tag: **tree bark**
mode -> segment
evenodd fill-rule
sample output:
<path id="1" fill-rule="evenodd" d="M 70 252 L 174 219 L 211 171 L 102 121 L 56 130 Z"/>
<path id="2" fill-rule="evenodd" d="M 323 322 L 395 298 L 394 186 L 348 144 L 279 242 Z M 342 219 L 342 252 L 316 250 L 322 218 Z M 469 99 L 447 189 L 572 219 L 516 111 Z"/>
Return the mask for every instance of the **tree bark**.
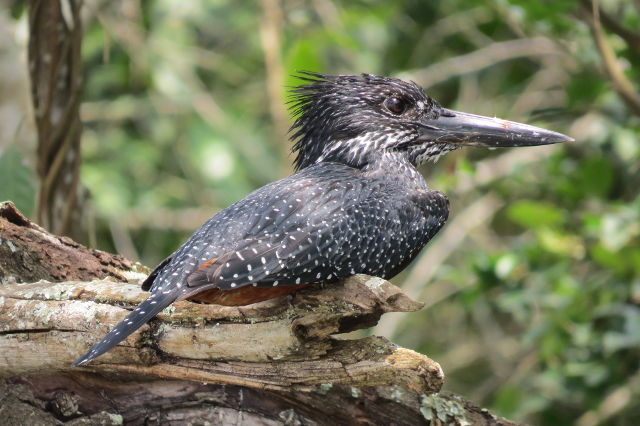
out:
<path id="1" fill-rule="evenodd" d="M 35 120 L 38 133 L 37 170 L 40 180 L 37 205 L 37 221 L 53 233 L 67 235 L 74 231 L 79 234 L 79 225 L 72 228 L 71 223 L 78 224 L 81 217 L 79 206 L 78 189 L 80 162 L 81 123 L 79 113 L 80 96 L 82 89 L 82 64 L 81 51 L 82 29 L 80 13 L 81 0 L 31 0 L 29 10 L 29 33 L 28 58 Z"/>
<path id="2" fill-rule="evenodd" d="M 183 301 L 174 304 L 111 351 L 82 368 L 71 368 L 70 363 L 99 339 L 147 295 L 137 284 L 144 277 L 127 259 L 85 248 L 67 239 L 53 236 L 26 219 L 8 203 L 0 206 L 0 347 L 0 409 L 4 424 L 207 424 L 285 425 L 384 424 L 408 425 L 427 424 L 511 424 L 452 394 L 438 394 L 445 377 L 438 363 L 421 354 L 399 347 L 379 336 L 351 339 L 339 334 L 373 326 L 385 312 L 405 312 L 420 309 L 422 304 L 412 301 L 393 285 L 381 279 L 360 274 L 336 284 L 305 289 L 292 295 L 244 307 L 228 307 Z M 49 280 L 23 284 L 38 279 Z M 54 255 L 41 256 L 43 251 Z M 63 268 L 55 263 L 66 262 Z"/>

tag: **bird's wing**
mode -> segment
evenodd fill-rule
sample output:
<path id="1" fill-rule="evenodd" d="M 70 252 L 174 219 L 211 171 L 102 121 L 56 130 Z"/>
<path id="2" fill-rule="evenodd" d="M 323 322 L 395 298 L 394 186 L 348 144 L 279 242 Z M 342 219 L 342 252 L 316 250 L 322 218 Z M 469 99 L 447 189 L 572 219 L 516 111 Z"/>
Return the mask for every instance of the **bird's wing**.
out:
<path id="1" fill-rule="evenodd" d="M 333 178 L 313 179 L 301 179 L 293 183 L 288 182 L 282 191 L 272 187 L 270 197 L 262 199 L 259 217 L 251 223 L 240 240 L 208 259 L 196 254 L 190 259 L 199 258 L 199 264 L 185 276 L 186 287 L 180 297 L 184 298 L 209 288 L 229 290 L 252 284 L 259 287 L 303 284 L 336 278 L 336 274 L 330 272 L 336 266 L 329 263 L 332 248 L 348 238 L 345 224 L 349 219 L 351 207 L 359 205 L 366 197 L 367 191 L 363 191 L 359 182 L 349 182 L 348 175 L 342 180 Z M 207 246 L 207 241 L 195 241 L 196 245 L 201 249 Z"/>
<path id="2" fill-rule="evenodd" d="M 223 255 L 200 264 L 196 270 L 187 276 L 187 286 L 193 288 L 213 287 L 225 290 L 241 287 L 249 284 L 274 285 L 271 283 L 286 285 L 295 283 L 295 277 L 288 277 L 286 271 L 292 267 L 291 263 L 297 259 L 308 258 L 307 253 L 313 250 L 312 244 L 313 240 L 309 237 L 309 233 L 304 231 L 294 231 L 287 234 L 279 241 L 266 238 L 253 238 L 245 240 L 235 250 L 227 252 Z M 276 281 L 281 277 L 281 283 Z"/>

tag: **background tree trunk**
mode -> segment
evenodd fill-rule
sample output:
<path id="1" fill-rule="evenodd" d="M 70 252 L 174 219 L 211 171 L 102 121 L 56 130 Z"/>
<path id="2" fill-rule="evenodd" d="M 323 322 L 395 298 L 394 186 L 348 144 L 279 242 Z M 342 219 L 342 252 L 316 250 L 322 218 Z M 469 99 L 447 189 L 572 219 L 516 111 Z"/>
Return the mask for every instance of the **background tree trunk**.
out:
<path id="1" fill-rule="evenodd" d="M 71 424 L 227 424 L 286 425 L 361 424 L 511 424 L 452 394 L 438 394 L 444 379 L 440 365 L 427 357 L 374 336 L 354 340 L 334 335 L 373 326 L 384 312 L 418 310 L 422 305 L 409 299 L 399 289 L 382 279 L 359 275 L 330 286 L 305 289 L 291 296 L 242 307 L 227 307 L 182 301 L 174 304 L 111 351 L 83 368 L 70 368 L 70 362 L 97 341 L 147 295 L 136 283 L 146 276 L 122 257 L 88 249 L 69 240 L 49 234 L 20 214 L 9 202 L 0 205 L 0 270 L 3 284 L 0 288 L 0 370 L 0 401 L 5 424 L 59 424 L 62 420 Z M 64 282 L 16 283 L 64 276 Z M 43 252 L 50 263 L 42 268 Z"/>
<path id="2" fill-rule="evenodd" d="M 29 9 L 29 32 L 28 60 L 36 125 L 38 133 L 37 168 L 40 184 L 37 200 L 37 222 L 55 234 L 80 236 L 80 228 L 78 220 L 81 216 L 78 195 L 78 185 L 81 156 L 80 151 L 81 125 L 79 113 L 80 97 L 82 89 L 82 66 L 81 51 L 82 29 L 80 14 L 80 0 L 32 0 Z"/>

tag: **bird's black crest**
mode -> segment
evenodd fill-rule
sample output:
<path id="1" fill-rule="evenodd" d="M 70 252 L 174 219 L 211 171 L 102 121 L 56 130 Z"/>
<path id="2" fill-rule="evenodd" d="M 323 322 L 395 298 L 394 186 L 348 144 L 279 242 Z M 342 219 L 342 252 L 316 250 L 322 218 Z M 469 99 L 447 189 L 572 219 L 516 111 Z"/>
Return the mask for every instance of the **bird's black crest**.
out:
<path id="1" fill-rule="evenodd" d="M 353 75 L 327 75 L 313 72 L 303 71 L 296 76 L 304 83 L 291 89 L 288 104 L 295 120 L 290 130 L 290 139 L 295 142 L 292 151 L 297 154 L 294 163 L 297 171 L 314 163 L 321 155 L 328 144 L 336 140 L 346 139 L 360 135 L 381 125 L 393 125 L 392 121 L 379 110 L 384 100 L 390 96 L 400 96 L 413 103 L 421 100 L 427 108 L 438 109 L 437 103 L 427 96 L 417 84 L 396 79 L 369 74 Z"/>

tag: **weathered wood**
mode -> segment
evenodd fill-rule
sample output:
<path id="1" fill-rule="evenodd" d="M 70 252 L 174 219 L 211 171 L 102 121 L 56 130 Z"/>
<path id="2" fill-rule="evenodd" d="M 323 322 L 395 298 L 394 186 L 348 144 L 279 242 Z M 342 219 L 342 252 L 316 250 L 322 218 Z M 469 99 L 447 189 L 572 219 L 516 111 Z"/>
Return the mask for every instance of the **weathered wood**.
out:
<path id="1" fill-rule="evenodd" d="M 370 326 L 385 312 L 417 310 L 422 306 L 405 297 L 395 286 L 381 279 L 364 276 L 357 276 L 329 288 L 305 289 L 291 297 L 243 307 L 228 307 L 198 304 L 187 301 L 179 302 L 168 308 L 117 347 L 89 365 L 87 369 L 95 371 L 121 371 L 133 374 L 140 373 L 161 377 L 274 389 L 310 388 L 322 383 L 337 383 L 359 386 L 395 384 L 421 392 L 437 392 L 442 384 L 442 373 L 438 364 L 418 353 L 397 347 L 384 339 L 375 337 L 352 341 L 333 339 L 332 335 Z M 0 286 L 0 351 L 4 355 L 0 360 L 0 376 L 68 370 L 72 361 L 97 341 L 148 294 L 133 284 L 97 280 L 89 282 L 17 284 Z"/>
<path id="2" fill-rule="evenodd" d="M 1 202 L 0 207 L 0 282 L 34 282 L 42 279 L 53 281 L 102 279 L 109 276 L 119 280 L 127 280 L 139 268 L 141 272 L 145 272 L 145 268 L 134 264 L 122 256 L 87 248 L 69 238 L 51 234 L 22 215 L 11 202 Z"/>
<path id="3" fill-rule="evenodd" d="M 129 377 L 76 373 L 72 373 L 15 378 L 3 385 L 0 381 L 0 407 L 13 407 L 3 415 L 3 425 L 22 425 L 26 424 L 53 425 L 62 420 L 71 425 L 120 424 L 140 425 L 159 424 L 184 425 L 188 424 L 237 425 L 453 425 L 514 425 L 451 394 L 424 395 L 393 386 L 359 387 L 324 384 L 309 392 L 291 392 L 263 390 L 227 385 L 217 385 L 186 381 L 165 381 L 142 376 Z"/>

